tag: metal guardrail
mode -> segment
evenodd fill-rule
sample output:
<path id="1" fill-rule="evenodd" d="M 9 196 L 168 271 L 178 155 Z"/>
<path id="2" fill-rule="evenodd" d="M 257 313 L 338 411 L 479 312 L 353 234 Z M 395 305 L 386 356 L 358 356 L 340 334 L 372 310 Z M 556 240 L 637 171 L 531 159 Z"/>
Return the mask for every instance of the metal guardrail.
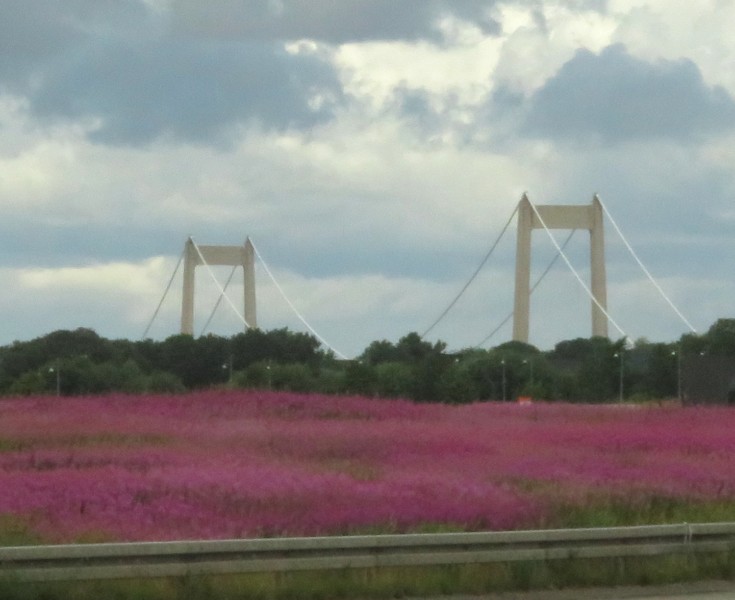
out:
<path id="1" fill-rule="evenodd" d="M 460 533 L 223 540 L 0 547 L 0 574 L 10 574 L 24 581 L 52 581 L 133 578 L 329 569 L 369 568 L 390 566 L 467 564 L 530 560 L 648 556 L 706 552 L 724 552 L 735 550 L 735 522 L 722 523 L 684 524 L 599 528 Z"/>

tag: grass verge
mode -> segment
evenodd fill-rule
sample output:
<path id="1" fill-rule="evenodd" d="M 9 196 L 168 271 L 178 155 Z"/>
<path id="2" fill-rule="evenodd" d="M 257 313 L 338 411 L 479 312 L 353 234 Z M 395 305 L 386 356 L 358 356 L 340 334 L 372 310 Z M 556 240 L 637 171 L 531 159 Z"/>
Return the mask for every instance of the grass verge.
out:
<path id="1" fill-rule="evenodd" d="M 0 579 L 0 598 L 7 600 L 95 600 L 102 598 L 117 600 L 321 600 L 341 598 L 395 598 L 463 593 L 480 594 L 500 591 L 626 585 L 656 585 L 710 579 L 735 579 L 735 551 L 721 553 L 695 554 L 609 559 L 570 559 L 550 561 L 525 561 L 487 564 L 342 570 L 311 572 L 272 573 L 220 576 L 196 576 L 151 580 L 126 580 L 95 582 L 53 583 L 28 583 L 8 578 Z"/>

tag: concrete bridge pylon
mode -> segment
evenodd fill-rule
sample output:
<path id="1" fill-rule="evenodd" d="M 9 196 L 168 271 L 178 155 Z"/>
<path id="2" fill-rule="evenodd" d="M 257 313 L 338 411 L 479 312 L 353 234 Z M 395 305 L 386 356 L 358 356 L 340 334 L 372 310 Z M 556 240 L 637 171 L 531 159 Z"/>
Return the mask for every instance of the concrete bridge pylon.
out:
<path id="1" fill-rule="evenodd" d="M 238 267 L 242 267 L 244 275 L 244 319 L 247 327 L 257 328 L 255 281 L 255 254 L 253 245 L 248 237 L 242 246 L 215 246 L 197 245 L 190 237 L 185 244 L 183 287 L 181 319 L 181 334 L 193 335 L 195 283 L 195 270 L 197 266 L 205 265 L 218 265 Z"/>
<path id="2" fill-rule="evenodd" d="M 587 229 L 590 233 L 591 290 L 592 296 L 592 336 L 608 337 L 607 300 L 606 277 L 604 250 L 603 209 L 599 198 L 595 195 L 590 205 L 556 205 L 532 206 L 525 193 L 518 204 L 518 226 L 516 256 L 515 287 L 513 329 L 513 340 L 528 343 L 529 336 L 530 288 L 531 245 L 531 234 L 533 229 Z"/>

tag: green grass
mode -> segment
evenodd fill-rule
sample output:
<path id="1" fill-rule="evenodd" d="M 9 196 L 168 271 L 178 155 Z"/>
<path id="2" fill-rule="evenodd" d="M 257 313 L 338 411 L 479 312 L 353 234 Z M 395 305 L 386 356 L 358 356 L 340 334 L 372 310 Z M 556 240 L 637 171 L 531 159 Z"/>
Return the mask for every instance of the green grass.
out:
<path id="1" fill-rule="evenodd" d="M 499 591 L 625 585 L 655 585 L 709 579 L 735 579 L 735 552 L 706 554 L 686 554 L 656 557 L 636 557 L 612 559 L 569 559 L 550 561 L 524 561 L 489 564 L 342 570 L 310 572 L 248 574 L 244 575 L 189 577 L 173 579 L 37 584 L 24 583 L 10 579 L 0 579 L 0 597 L 4 600 L 65 600 L 72 597 L 78 600 L 96 600 L 100 598 L 119 600 L 322 600 L 342 598 L 394 598 L 451 594 L 485 594 Z"/>
<path id="2" fill-rule="evenodd" d="M 0 546 L 14 546 L 43 544 L 42 538 L 33 532 L 27 521 L 20 517 L 14 515 L 0 514 Z"/>
<path id="3" fill-rule="evenodd" d="M 614 527 L 619 526 L 688 523 L 707 523 L 735 521 L 735 504 L 730 500 L 699 502 L 694 502 L 679 498 L 660 496 L 647 496 L 638 500 L 629 498 L 601 498 L 591 501 L 583 506 L 576 503 L 561 503 L 553 509 L 542 524 L 543 528 Z"/>
<path id="4" fill-rule="evenodd" d="M 8 578 L 0 578 L 0 599 L 5 600 L 60 600 L 70 598 L 89 600 L 102 598 L 118 600 L 322 600 L 341 598 L 393 598 L 463 593 L 480 594 L 499 591 L 618 585 L 655 585 L 709 579 L 735 579 L 735 551 L 725 553 L 685 554 L 666 556 L 593 559 L 569 559 L 549 561 L 524 561 L 475 565 L 456 565 L 421 567 L 402 567 L 286 573 L 269 573 L 139 580 L 37 584 L 26 583 Z M 543 527 L 597 527 L 663 523 L 735 521 L 735 506 L 730 501 L 695 503 L 663 496 L 646 496 L 634 501 L 607 497 L 593 498 L 584 506 L 574 503 L 561 503 L 548 515 Z M 0 515 L 0 545 L 8 546 L 44 543 L 22 518 Z M 449 531 L 454 529 L 437 523 L 426 527 L 426 531 Z M 363 531 L 359 533 L 387 533 L 383 531 Z"/>

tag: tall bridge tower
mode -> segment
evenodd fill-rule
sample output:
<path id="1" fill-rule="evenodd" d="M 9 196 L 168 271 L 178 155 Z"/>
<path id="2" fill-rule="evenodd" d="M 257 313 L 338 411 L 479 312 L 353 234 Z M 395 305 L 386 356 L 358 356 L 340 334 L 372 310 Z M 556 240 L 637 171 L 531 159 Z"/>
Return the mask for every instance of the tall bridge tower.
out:
<path id="1" fill-rule="evenodd" d="M 533 207 L 525 194 L 518 204 L 518 225 L 516 259 L 513 340 L 528 343 L 529 335 L 531 235 L 532 229 L 587 229 L 590 233 L 590 243 L 592 310 L 592 336 L 608 337 L 608 321 L 605 313 L 607 309 L 607 297 L 604 249 L 603 212 L 601 202 L 595 194 L 591 205 L 549 205 Z"/>
<path id="2" fill-rule="evenodd" d="M 244 274 L 244 318 L 247 326 L 253 328 L 257 327 L 254 258 L 254 248 L 249 237 L 242 246 L 199 246 L 190 237 L 185 244 L 184 257 L 184 266 L 183 289 L 181 319 L 181 334 L 193 335 L 195 280 L 195 267 L 202 265 L 242 266 Z"/>

